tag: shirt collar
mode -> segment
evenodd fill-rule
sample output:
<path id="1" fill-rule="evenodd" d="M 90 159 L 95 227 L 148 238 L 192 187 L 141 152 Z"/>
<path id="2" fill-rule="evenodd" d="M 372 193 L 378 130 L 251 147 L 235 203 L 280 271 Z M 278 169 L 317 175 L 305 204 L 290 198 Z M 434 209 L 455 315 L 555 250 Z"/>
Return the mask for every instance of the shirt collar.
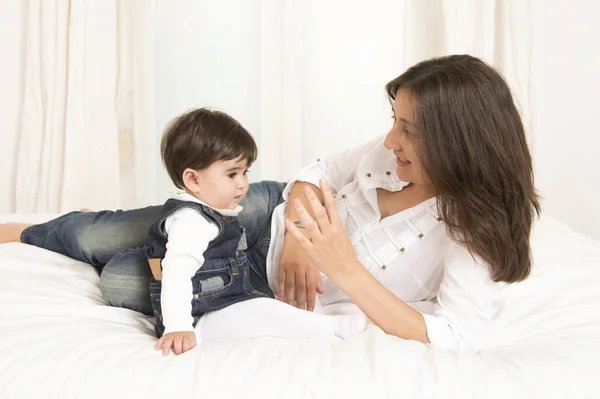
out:
<path id="1" fill-rule="evenodd" d="M 238 216 L 239 212 L 244 208 L 239 205 L 234 209 L 220 209 L 213 207 L 190 194 L 186 192 L 179 192 L 172 194 L 171 198 L 180 200 L 185 201 L 190 201 L 198 203 L 208 207 L 214 210 L 224 216 Z"/>

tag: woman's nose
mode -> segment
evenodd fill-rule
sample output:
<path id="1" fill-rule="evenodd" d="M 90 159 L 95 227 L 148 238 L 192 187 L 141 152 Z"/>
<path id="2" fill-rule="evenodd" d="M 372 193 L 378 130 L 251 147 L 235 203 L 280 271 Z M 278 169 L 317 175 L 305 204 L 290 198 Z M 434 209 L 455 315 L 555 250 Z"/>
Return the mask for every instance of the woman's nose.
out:
<path id="1" fill-rule="evenodd" d="M 384 146 L 388 149 L 393 150 L 397 150 L 401 149 L 402 145 L 401 144 L 401 135 L 396 132 L 397 129 L 393 128 L 388 132 L 388 133 L 384 141 Z"/>

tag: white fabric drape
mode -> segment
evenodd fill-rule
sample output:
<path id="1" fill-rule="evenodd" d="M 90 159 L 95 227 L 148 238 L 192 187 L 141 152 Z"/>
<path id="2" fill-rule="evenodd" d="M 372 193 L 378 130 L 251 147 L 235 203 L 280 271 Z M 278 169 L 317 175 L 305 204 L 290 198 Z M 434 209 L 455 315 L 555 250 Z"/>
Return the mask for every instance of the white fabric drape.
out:
<path id="1" fill-rule="evenodd" d="M 529 102 L 529 1 L 477 0 L 381 0 L 369 2 L 351 2 L 340 0 L 271 1 L 267 0 L 231 0 L 224 2 L 157 0 L 157 99 L 160 131 L 168 120 L 186 108 L 208 105 L 230 112 L 252 132 L 259 145 L 259 158 L 250 175 L 252 180 L 266 179 L 287 180 L 302 167 L 316 158 L 360 143 L 386 132 L 390 125 L 390 110 L 383 88 L 386 83 L 420 60 L 451 53 L 468 53 L 481 57 L 504 72 L 527 117 Z M 171 185 L 164 172 L 159 171 L 159 186 L 166 196 Z"/>
<path id="2" fill-rule="evenodd" d="M 65 212 L 81 207 L 112 208 L 135 202 L 135 198 L 146 194 L 141 190 L 131 190 L 136 172 L 144 166 L 145 154 L 134 154 L 132 142 L 147 125 L 144 118 L 153 119 L 153 96 L 147 104 L 143 99 L 153 86 L 151 45 L 146 64 L 141 63 L 139 58 L 148 52 L 148 48 L 131 52 L 133 41 L 152 43 L 152 38 L 140 40 L 144 30 L 151 34 L 152 4 L 141 1 L 126 2 L 110 1 L 29 0 L 26 27 L 26 42 L 24 94 L 19 134 L 16 177 L 16 212 Z M 121 189 L 122 177 L 127 179 L 129 191 L 125 192 Z M 133 18 L 132 7 L 140 14 Z M 151 23 L 143 24 L 144 18 Z"/>
<path id="3" fill-rule="evenodd" d="M 390 109 L 382 87 L 389 81 L 420 60 L 449 53 L 469 53 L 481 57 L 503 71 L 514 90 L 529 126 L 530 90 L 530 0 L 380 0 L 369 2 L 351 2 L 340 0 L 229 0 L 221 2 L 202 0 L 105 0 L 27 0 L 23 93 L 19 127 L 15 133 L 18 150 L 15 172 L 6 184 L 15 195 L 15 207 L 4 211 L 35 212 L 64 212 L 80 207 L 105 208 L 142 206 L 164 200 L 172 186 L 160 162 L 158 147 L 160 133 L 168 121 L 186 109 L 206 105 L 231 113 L 253 133 L 259 145 L 259 158 L 250 175 L 252 181 L 267 179 L 285 180 L 316 158 L 358 144 L 387 131 L 390 125 Z"/>

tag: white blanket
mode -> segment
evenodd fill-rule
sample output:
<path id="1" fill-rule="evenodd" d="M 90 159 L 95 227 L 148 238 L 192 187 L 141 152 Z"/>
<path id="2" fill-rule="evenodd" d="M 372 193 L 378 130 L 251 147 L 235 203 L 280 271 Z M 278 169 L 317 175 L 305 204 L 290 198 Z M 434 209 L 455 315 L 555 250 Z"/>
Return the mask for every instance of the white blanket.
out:
<path id="1" fill-rule="evenodd" d="M 152 325 L 146 317 L 133 311 L 105 306 L 98 287 L 98 275 L 92 267 L 57 254 L 22 244 L 0 245 L 0 398 L 221 398 L 306 398 L 310 397 L 373 398 L 397 397 L 408 398 L 450 397 L 513 398 L 569 398 L 600 397 L 600 288 L 600 243 L 575 233 L 556 221 L 543 219 L 537 225 L 532 239 L 535 261 L 534 273 L 526 282 L 502 287 L 507 303 L 501 316 L 500 327 L 486 349 L 478 354 L 460 354 L 388 336 L 375 327 L 347 342 L 337 339 L 289 340 L 263 339 L 224 344 L 202 345 L 183 355 L 164 357 L 153 349 L 155 341 Z M 3 215 L 0 220 L 42 220 L 44 216 Z"/>

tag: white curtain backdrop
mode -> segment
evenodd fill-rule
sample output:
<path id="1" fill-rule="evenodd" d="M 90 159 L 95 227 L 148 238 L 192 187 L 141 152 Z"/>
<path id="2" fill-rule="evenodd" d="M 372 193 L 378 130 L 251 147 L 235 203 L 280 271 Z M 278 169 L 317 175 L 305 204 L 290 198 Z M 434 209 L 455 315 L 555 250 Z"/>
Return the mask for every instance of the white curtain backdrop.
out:
<path id="1" fill-rule="evenodd" d="M 172 187 L 159 161 L 159 134 L 168 121 L 189 107 L 210 106 L 231 113 L 253 133 L 259 145 L 259 158 L 250 175 L 252 180 L 268 179 L 286 180 L 311 160 L 361 143 L 390 129 L 390 108 L 382 88 L 389 81 L 420 60 L 449 53 L 467 53 L 480 56 L 504 72 L 528 116 L 530 62 L 529 0 L 385 0 L 352 2 L 341 0 L 153 0 L 28 0 L 25 12 L 23 98 L 15 139 L 18 150 L 12 186 L 7 184 L 15 196 L 14 212 L 65 212 L 79 207 L 106 208 L 139 206 L 163 201 Z"/>
<path id="2" fill-rule="evenodd" d="M 154 87 L 152 41 L 152 3 L 143 1 L 47 0 L 28 0 L 25 35 L 26 39 L 24 89 L 18 136 L 15 207 L 17 212 L 63 212 L 85 206 L 98 208 L 134 205 L 150 195 L 152 200 L 156 191 L 152 188 L 146 192 L 144 188 L 153 187 L 153 178 L 139 186 L 134 175 L 146 176 L 142 168 L 152 168 L 146 160 L 145 140 L 138 140 L 142 129 L 154 129 Z M 135 141 L 141 142 L 143 146 L 135 148 Z"/>
<path id="3" fill-rule="evenodd" d="M 383 88 L 386 83 L 420 60 L 450 53 L 469 53 L 481 57 L 504 72 L 515 92 L 527 117 L 529 109 L 529 0 L 510 1 L 490 0 L 387 0 L 352 2 L 341 0 L 280 0 L 230 0 L 221 2 L 186 0 L 156 0 L 156 55 L 158 131 L 173 117 L 187 108 L 209 105 L 232 114 L 254 134 L 259 145 L 259 158 L 250 175 L 252 180 L 268 179 L 285 180 L 315 158 L 362 143 L 372 137 L 386 133 L 390 125 L 390 110 Z M 159 195 L 166 196 L 171 184 L 158 164 Z"/>
<path id="4" fill-rule="evenodd" d="M 388 131 L 390 111 L 382 87 L 417 61 L 444 54 L 469 53 L 481 57 L 504 72 L 522 109 L 535 159 L 537 185 L 544 198 L 544 211 L 583 232 L 600 239 L 600 178 L 596 150 L 600 135 L 596 117 L 600 94 L 600 53 L 597 49 L 599 2 L 588 0 L 387 0 L 358 1 L 321 0 L 0 0 L 0 134 L 0 212 L 68 211 L 82 206 L 95 208 L 132 207 L 162 202 L 172 187 L 159 161 L 159 134 L 170 119 L 188 108 L 209 105 L 233 114 L 255 135 L 261 153 L 250 175 L 251 180 L 268 179 L 285 180 L 314 159 L 358 144 Z"/>

